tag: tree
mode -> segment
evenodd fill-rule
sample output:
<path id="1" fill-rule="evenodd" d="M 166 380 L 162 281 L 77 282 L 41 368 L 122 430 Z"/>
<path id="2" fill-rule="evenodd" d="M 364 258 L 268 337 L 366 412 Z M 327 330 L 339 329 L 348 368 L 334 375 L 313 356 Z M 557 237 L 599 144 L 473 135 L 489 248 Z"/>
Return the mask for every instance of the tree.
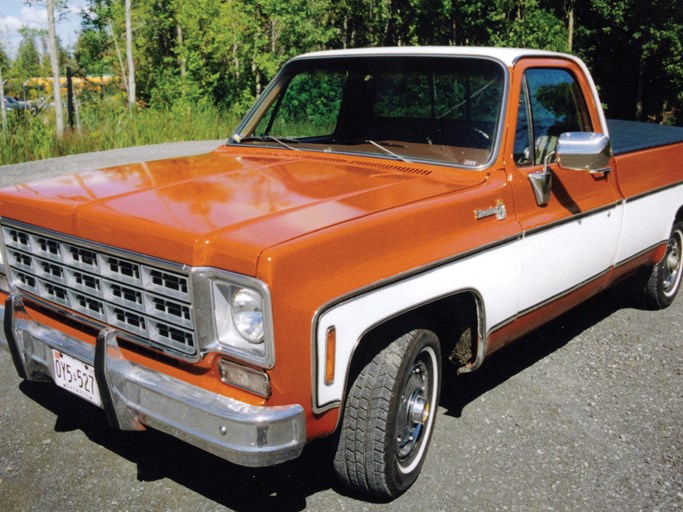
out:
<path id="1" fill-rule="evenodd" d="M 63 136 L 64 128 L 64 123 L 61 92 L 58 51 L 55 29 L 55 0 L 47 0 L 48 34 L 48 41 L 49 53 L 52 71 L 54 104 L 56 125 L 56 134 L 59 139 Z"/>
<path id="2" fill-rule="evenodd" d="M 286 60 L 302 52 L 325 48 L 330 42 L 332 33 L 326 26 L 331 5 L 325 0 L 314 2 L 307 0 L 292 0 L 286 3 L 279 0 L 255 0 L 251 5 L 244 5 L 249 21 L 247 37 L 243 38 L 243 44 L 251 55 L 251 68 L 254 80 L 254 95 L 258 96 L 262 89 Z"/>
<path id="3" fill-rule="evenodd" d="M 660 120 L 683 109 L 683 12 L 679 1 L 655 0 L 649 3 L 633 0 L 292 0 L 147 0 L 135 3 L 131 0 L 89 0 L 89 19 L 77 46 L 78 63 L 88 62 L 88 69 L 117 69 L 115 48 L 125 49 L 118 74 L 124 76 L 129 103 L 139 100 L 158 107 L 205 102 L 224 105 L 243 112 L 288 58 L 309 50 L 387 45 L 433 45 L 512 46 L 577 52 L 593 69 L 612 113 L 626 112 Z"/>
<path id="4" fill-rule="evenodd" d="M 9 58 L 5 52 L 2 42 L 0 42 L 0 116 L 2 124 L 2 133 L 4 137 L 7 131 L 7 116 L 5 102 L 5 91 L 4 87 L 5 83 L 3 77 L 3 72 L 7 67 L 9 62 Z"/>
<path id="5" fill-rule="evenodd" d="M 11 75 L 22 82 L 31 77 L 40 76 L 40 70 L 41 58 L 36 43 L 36 37 L 41 33 L 38 30 L 24 26 L 18 30 L 22 38 L 18 48 L 17 55 L 13 63 L 11 70 Z"/>
<path id="6" fill-rule="evenodd" d="M 126 50 L 128 74 L 128 102 L 131 108 L 135 106 L 136 96 L 135 66 L 134 62 L 133 53 L 132 24 L 131 17 L 131 0 L 125 0 L 125 16 L 126 38 Z"/>
<path id="7" fill-rule="evenodd" d="M 111 36 L 107 29 L 111 20 L 109 0 L 91 0 L 90 6 L 82 11 L 81 30 L 75 48 L 74 55 L 80 69 L 87 73 L 99 76 L 116 73 L 116 57 L 112 47 Z"/>
<path id="8" fill-rule="evenodd" d="M 658 122 L 683 122 L 683 68 L 680 64 L 683 60 L 683 9 L 679 1 L 655 0 L 646 3 L 632 0 L 584 0 L 575 4 L 578 28 L 575 32 L 577 50 L 590 66 L 601 89 L 601 96 L 608 106 L 608 116 L 616 118 L 650 120 Z"/>
<path id="9" fill-rule="evenodd" d="M 80 35 L 76 47 L 75 57 L 80 67 L 88 73 L 102 75 L 110 73 L 119 74 L 126 92 L 126 102 L 130 108 L 135 106 L 138 95 L 138 83 L 137 72 L 139 56 L 138 47 L 138 36 L 133 37 L 138 9 L 133 9 L 132 0 L 88 0 L 90 6 L 83 10 Z M 159 8 L 156 1 L 142 3 L 142 9 L 149 7 L 145 21 L 152 25 L 166 10 Z M 123 33 L 123 42 L 118 38 Z M 140 24 L 144 27 L 148 23 Z"/>
<path id="10" fill-rule="evenodd" d="M 492 17 L 492 21 L 497 21 L 497 28 L 495 23 L 490 24 L 490 41 L 495 46 L 506 46 L 542 49 L 556 51 L 568 51 L 567 44 L 568 39 L 567 30 L 562 20 L 551 10 L 540 5 L 539 0 L 518 0 L 514 1 L 499 1 L 499 11 Z"/>

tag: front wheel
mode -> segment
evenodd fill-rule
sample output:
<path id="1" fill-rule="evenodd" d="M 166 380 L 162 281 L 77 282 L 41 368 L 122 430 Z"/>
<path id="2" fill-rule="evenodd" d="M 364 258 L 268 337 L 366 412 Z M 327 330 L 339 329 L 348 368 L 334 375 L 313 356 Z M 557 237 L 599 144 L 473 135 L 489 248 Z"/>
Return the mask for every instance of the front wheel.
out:
<path id="1" fill-rule="evenodd" d="M 441 374 L 441 356 L 438 338 L 432 331 L 414 330 L 393 341 L 367 364 L 356 378 L 348 394 L 334 462 L 336 472 L 341 481 L 352 489 L 382 498 L 395 498 L 409 488 L 418 477 L 425 459 L 434 424 L 438 402 Z"/>
<path id="2" fill-rule="evenodd" d="M 681 283 L 683 259 L 682 257 L 683 247 L 683 222 L 676 222 L 673 227 L 664 258 L 658 264 L 653 267 L 645 288 L 645 295 L 647 303 L 650 307 L 657 309 L 662 309 L 670 305 L 678 293 Z"/>

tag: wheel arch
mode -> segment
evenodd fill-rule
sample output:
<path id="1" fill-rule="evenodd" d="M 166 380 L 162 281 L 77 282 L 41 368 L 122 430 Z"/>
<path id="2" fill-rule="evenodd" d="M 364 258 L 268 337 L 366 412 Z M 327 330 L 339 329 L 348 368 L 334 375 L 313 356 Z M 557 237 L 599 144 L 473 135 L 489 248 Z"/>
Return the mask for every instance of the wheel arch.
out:
<path id="1" fill-rule="evenodd" d="M 683 221 L 683 205 L 682 205 L 677 212 L 675 218 L 674 223 Z"/>
<path id="2" fill-rule="evenodd" d="M 444 367 L 446 361 L 454 364 L 458 374 L 476 370 L 483 362 L 486 348 L 485 323 L 485 311 L 483 299 L 475 289 L 465 289 L 414 306 L 409 309 L 400 311 L 369 326 L 357 340 L 352 350 L 345 374 L 341 399 L 334 405 L 343 411 L 345 399 L 354 380 L 369 361 L 395 339 L 415 329 L 424 329 L 434 332 L 441 345 Z M 341 411 L 337 423 L 338 428 L 342 416 Z"/>

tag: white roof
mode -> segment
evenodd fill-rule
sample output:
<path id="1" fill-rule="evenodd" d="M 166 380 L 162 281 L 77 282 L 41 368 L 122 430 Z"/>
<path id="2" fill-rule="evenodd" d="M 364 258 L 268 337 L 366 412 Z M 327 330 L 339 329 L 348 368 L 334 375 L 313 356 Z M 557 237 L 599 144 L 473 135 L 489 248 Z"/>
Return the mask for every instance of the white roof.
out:
<path id="1" fill-rule="evenodd" d="M 394 55 L 398 56 L 405 55 L 458 56 L 489 57 L 500 61 L 507 66 L 511 66 L 519 59 L 523 57 L 550 57 L 570 59 L 577 62 L 576 57 L 566 54 L 548 51 L 514 48 L 478 47 L 421 46 L 406 46 L 402 47 L 385 47 L 322 51 L 309 53 L 296 57 L 297 60 L 301 58 L 322 57 L 353 56 Z"/>

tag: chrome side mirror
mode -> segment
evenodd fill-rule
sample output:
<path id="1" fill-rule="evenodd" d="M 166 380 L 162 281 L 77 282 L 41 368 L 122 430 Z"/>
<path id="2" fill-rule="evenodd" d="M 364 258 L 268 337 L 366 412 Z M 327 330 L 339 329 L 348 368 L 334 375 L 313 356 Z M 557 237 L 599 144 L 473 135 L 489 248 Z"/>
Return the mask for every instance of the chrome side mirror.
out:
<path id="1" fill-rule="evenodd" d="M 589 132 L 569 132 L 560 134 L 556 149 L 556 160 L 558 165 L 563 169 L 580 171 L 587 171 L 593 173 L 605 173 L 610 171 L 608 166 L 611 153 L 611 145 L 610 138 L 604 134 Z"/>

